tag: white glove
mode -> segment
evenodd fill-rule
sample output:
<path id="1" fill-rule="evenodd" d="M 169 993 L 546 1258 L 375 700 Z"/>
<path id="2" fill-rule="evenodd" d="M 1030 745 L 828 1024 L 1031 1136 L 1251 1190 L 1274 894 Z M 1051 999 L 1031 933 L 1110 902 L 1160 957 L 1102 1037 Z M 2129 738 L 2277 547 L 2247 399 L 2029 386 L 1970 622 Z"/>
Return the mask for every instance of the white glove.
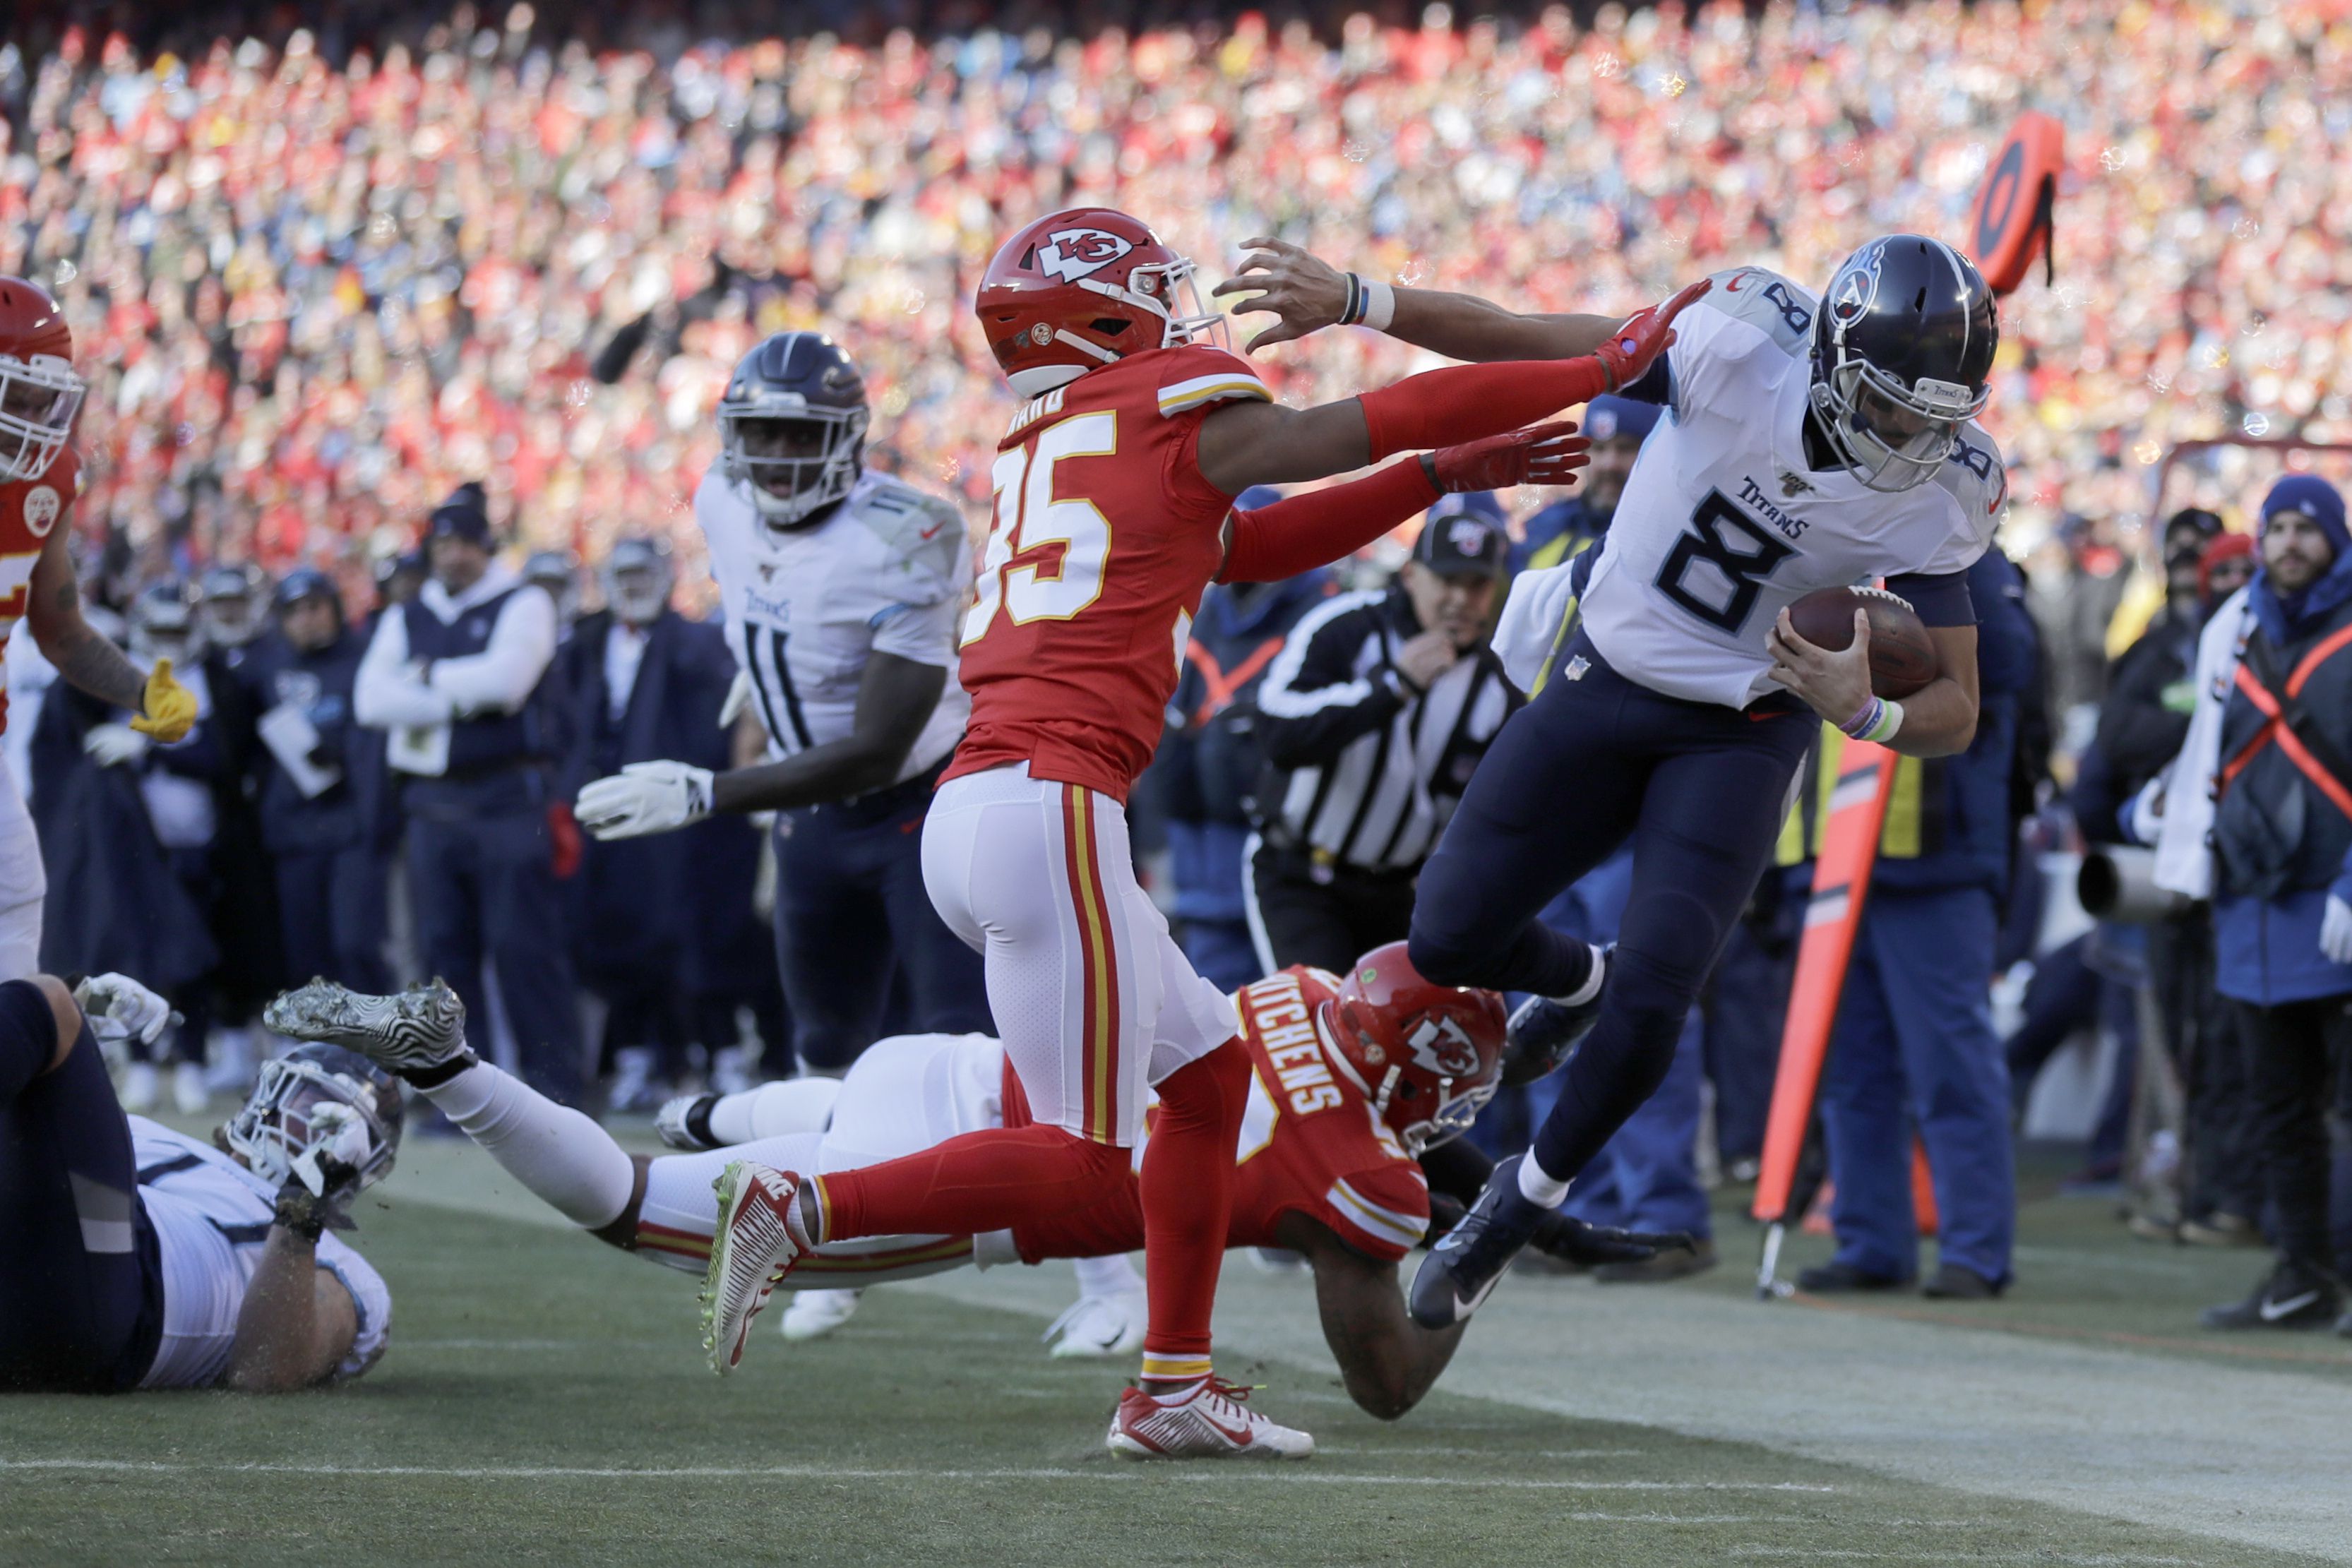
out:
<path id="1" fill-rule="evenodd" d="M 2326 902 L 2319 938 L 2319 946 L 2323 956 L 2332 963 L 2339 965 L 2352 965 L 2352 905 L 2342 897 L 2331 894 Z"/>
<path id="2" fill-rule="evenodd" d="M 711 810 L 713 772 L 677 761 L 663 760 L 626 765 L 620 774 L 592 781 L 579 792 L 574 812 L 582 826 L 601 841 L 676 830 L 702 819 Z"/>
<path id="3" fill-rule="evenodd" d="M 331 1177 L 323 1161 L 334 1161 L 352 1172 L 361 1171 L 367 1164 L 373 1148 L 365 1122 L 358 1111 L 346 1104 L 328 1103 L 317 1104 L 308 1113 L 309 1143 L 291 1162 L 290 1172 L 314 1196 L 325 1196 Z"/>
<path id="4" fill-rule="evenodd" d="M 132 729 L 126 724 L 102 724 L 91 727 L 85 735 L 84 750 L 101 768 L 135 764 L 142 759 L 151 743 L 147 737 Z"/>
<path id="5" fill-rule="evenodd" d="M 133 1038 L 152 1046 L 173 1020 L 172 1009 L 163 998 L 142 984 L 121 974 L 110 973 L 84 978 L 74 989 L 74 998 L 101 1044 L 119 1044 Z"/>

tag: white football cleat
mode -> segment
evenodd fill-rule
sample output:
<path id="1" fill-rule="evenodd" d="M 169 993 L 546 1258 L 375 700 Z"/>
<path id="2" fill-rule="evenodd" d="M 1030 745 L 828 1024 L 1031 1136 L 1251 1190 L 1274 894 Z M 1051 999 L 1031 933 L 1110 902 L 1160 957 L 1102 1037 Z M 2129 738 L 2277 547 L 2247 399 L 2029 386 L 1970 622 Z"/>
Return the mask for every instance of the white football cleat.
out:
<path id="1" fill-rule="evenodd" d="M 797 1343 L 822 1337 L 846 1322 L 856 1312 L 862 1294 L 860 1290 L 814 1289 L 795 1292 L 780 1322 L 782 1338 Z"/>
<path id="2" fill-rule="evenodd" d="M 465 1007 L 454 990 L 438 977 L 390 997 L 362 994 L 328 980 L 315 978 L 307 985 L 276 997 L 263 1011 L 264 1027 L 292 1039 L 325 1042 L 353 1050 L 396 1074 L 413 1073 L 474 1060 L 465 1042 Z"/>
<path id="3" fill-rule="evenodd" d="M 173 1092 L 175 1109 L 184 1116 L 201 1116 L 209 1108 L 209 1096 L 204 1066 L 196 1062 L 184 1061 L 175 1065 L 173 1076 Z"/>
<path id="4" fill-rule="evenodd" d="M 795 1263 L 814 1249 L 796 1212 L 801 1176 L 749 1161 L 730 1162 L 714 1185 L 719 1208 L 702 1292 L 704 1346 L 715 1373 L 724 1376 L 740 1364 L 752 1322 Z"/>
<path id="5" fill-rule="evenodd" d="M 132 1061 L 124 1069 L 119 1099 L 121 1109 L 131 1113 L 144 1113 L 153 1110 L 158 1101 L 160 1082 L 158 1071 L 151 1062 Z"/>
<path id="6" fill-rule="evenodd" d="M 1314 1454 L 1314 1440 L 1307 1432 L 1280 1426 L 1246 1407 L 1248 1389 L 1209 1375 L 1176 1394 L 1157 1396 L 1131 1385 L 1121 1396 L 1106 1442 L 1113 1453 L 1133 1459 L 1234 1458 L 1302 1459 Z"/>
<path id="7" fill-rule="evenodd" d="M 655 1132 L 668 1147 L 689 1151 L 704 1151 L 719 1146 L 716 1142 L 705 1139 L 695 1128 L 696 1112 L 701 1113 L 701 1126 L 707 1128 L 709 1110 L 720 1097 L 713 1093 L 677 1095 L 665 1102 L 656 1113 L 654 1123 Z"/>
<path id="8" fill-rule="evenodd" d="M 1099 1357 L 1129 1354 L 1140 1349 L 1148 1324 L 1147 1299 L 1142 1290 L 1112 1294 L 1082 1296 L 1050 1325 L 1041 1338 L 1053 1345 L 1050 1354 L 1055 1358 Z"/>

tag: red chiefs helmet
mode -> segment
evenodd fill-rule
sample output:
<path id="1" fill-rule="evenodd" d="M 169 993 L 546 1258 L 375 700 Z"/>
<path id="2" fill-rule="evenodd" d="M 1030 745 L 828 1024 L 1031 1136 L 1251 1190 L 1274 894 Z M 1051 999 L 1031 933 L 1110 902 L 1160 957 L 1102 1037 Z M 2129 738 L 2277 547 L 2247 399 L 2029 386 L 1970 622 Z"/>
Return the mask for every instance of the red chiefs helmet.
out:
<path id="1" fill-rule="evenodd" d="M 1202 305 L 1192 261 L 1168 248 L 1138 219 L 1108 208 L 1077 208 L 1057 213 L 1027 225 L 1003 246 L 983 274 L 974 306 L 986 340 L 1016 393 L 1033 398 L 1128 353 L 1176 346 L 1205 337 L 1226 345 L 1224 316 Z"/>
<path id="2" fill-rule="evenodd" d="M 71 368 L 72 340 L 60 307 L 44 288 L 23 278 L 0 276 L 0 483 L 33 479 L 44 473 L 69 438 L 86 385 Z"/>
<path id="3" fill-rule="evenodd" d="M 1507 1017 L 1501 997 L 1490 990 L 1434 985 L 1421 976 L 1408 959 L 1406 943 L 1395 942 L 1372 949 L 1359 959 L 1320 1014 L 1326 1034 L 1370 1099 L 1375 1112 L 1414 1155 L 1466 1130 L 1499 1085 Z"/>

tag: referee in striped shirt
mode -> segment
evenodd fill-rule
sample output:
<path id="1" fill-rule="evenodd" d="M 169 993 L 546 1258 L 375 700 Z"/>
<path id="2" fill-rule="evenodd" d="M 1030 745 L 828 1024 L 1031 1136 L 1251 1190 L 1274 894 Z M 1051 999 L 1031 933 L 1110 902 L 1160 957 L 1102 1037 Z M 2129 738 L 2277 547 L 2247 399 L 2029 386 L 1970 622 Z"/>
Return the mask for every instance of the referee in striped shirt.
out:
<path id="1" fill-rule="evenodd" d="M 1407 935 L 1417 873 L 1488 745 L 1520 700 L 1487 643 L 1504 581 L 1509 542 L 1490 497 L 1455 495 L 1433 507 L 1407 562 L 1387 588 L 1332 597 L 1300 619 L 1258 690 L 1256 733 L 1269 765 L 1258 790 L 1245 883 L 1251 933 L 1266 972 L 1302 963 L 1342 973 L 1360 952 Z"/>

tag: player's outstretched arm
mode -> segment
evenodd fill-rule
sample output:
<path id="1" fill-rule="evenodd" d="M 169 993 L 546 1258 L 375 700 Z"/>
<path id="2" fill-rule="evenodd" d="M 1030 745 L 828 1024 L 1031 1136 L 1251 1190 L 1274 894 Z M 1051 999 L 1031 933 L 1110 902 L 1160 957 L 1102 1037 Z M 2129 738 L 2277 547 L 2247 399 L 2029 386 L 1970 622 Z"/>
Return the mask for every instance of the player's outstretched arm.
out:
<path id="1" fill-rule="evenodd" d="M 113 706 L 136 714 L 131 727 L 167 744 L 184 737 L 197 717 L 194 698 L 172 676 L 169 661 L 161 661 L 152 675 L 143 674 L 113 643 L 89 625 L 84 615 L 68 549 L 69 513 L 56 522 L 36 563 L 27 593 L 26 618 L 36 643 L 68 684 Z"/>
<path id="2" fill-rule="evenodd" d="M 1457 360 L 1475 362 L 1572 358 L 1591 353 L 1612 336 L 1620 318 L 1584 314 L 1518 313 L 1467 294 L 1405 287 L 1367 287 L 1300 247 L 1268 236 L 1244 241 L 1251 252 L 1234 276 L 1212 289 L 1215 296 L 1247 296 L 1234 306 L 1234 314 L 1270 313 L 1277 319 L 1249 340 L 1245 351 L 1305 337 L 1317 329 L 1341 323 L 1368 325 L 1404 341 Z"/>
<path id="3" fill-rule="evenodd" d="M 1450 1362 L 1467 1323 L 1433 1332 L 1415 1325 L 1406 1314 L 1396 1262 L 1375 1260 L 1349 1248 L 1328 1228 L 1296 1212 L 1284 1216 L 1278 1234 L 1284 1245 L 1305 1254 L 1312 1266 L 1322 1327 L 1351 1397 L 1366 1413 L 1383 1420 L 1398 1419 L 1421 1401 Z"/>
<path id="4" fill-rule="evenodd" d="M 1938 655 L 1940 673 L 1926 688 L 1902 700 L 1900 727 L 1884 743 L 1899 753 L 1926 758 L 1964 752 L 1973 741 L 1979 706 L 1976 625 L 1927 627 Z M 1768 647 L 1774 660 L 1769 677 L 1801 699 L 1826 722 L 1854 734 L 1853 722 L 1871 704 L 1868 615 L 1857 610 L 1855 639 L 1844 652 L 1830 652 L 1802 639 L 1785 608 L 1768 634 Z"/>
<path id="5" fill-rule="evenodd" d="M 938 703 L 947 674 L 945 668 L 877 651 L 869 658 L 862 676 L 851 734 L 776 762 L 717 773 L 677 761 L 637 763 L 582 788 L 574 807 L 581 824 L 599 841 L 641 836 L 683 827 L 716 810 L 740 812 L 788 809 L 851 798 L 892 782 Z"/>
<path id="6" fill-rule="evenodd" d="M 1229 495 L 1252 486 L 1323 478 L 1402 452 L 1455 445 L 1528 425 L 1637 380 L 1675 340 L 1674 319 L 1711 287 L 1702 279 L 1659 306 L 1637 314 L 1589 354 L 1566 360 L 1524 361 L 1449 367 L 1418 374 L 1360 396 L 1301 411 L 1262 401 L 1227 402 L 1203 414 L 1197 436 L 1197 463 L 1202 477 Z"/>
<path id="7" fill-rule="evenodd" d="M 280 1221 L 268 1231 L 260 1260 L 247 1285 L 231 1346 L 226 1385 L 242 1393 L 279 1393 L 307 1388 L 326 1379 L 350 1352 L 358 1333 L 358 1313 L 349 1291 L 334 1274 L 318 1266 L 315 1238 Z"/>
<path id="8" fill-rule="evenodd" d="M 1426 507 L 1444 493 L 1500 489 L 1522 484 L 1564 486 L 1588 461 L 1589 443 L 1576 435 L 1573 422 L 1509 432 L 1392 465 L 1365 477 L 1250 510 L 1234 509 L 1226 525 L 1226 556 L 1219 581 L 1277 581 L 1354 553 Z"/>

